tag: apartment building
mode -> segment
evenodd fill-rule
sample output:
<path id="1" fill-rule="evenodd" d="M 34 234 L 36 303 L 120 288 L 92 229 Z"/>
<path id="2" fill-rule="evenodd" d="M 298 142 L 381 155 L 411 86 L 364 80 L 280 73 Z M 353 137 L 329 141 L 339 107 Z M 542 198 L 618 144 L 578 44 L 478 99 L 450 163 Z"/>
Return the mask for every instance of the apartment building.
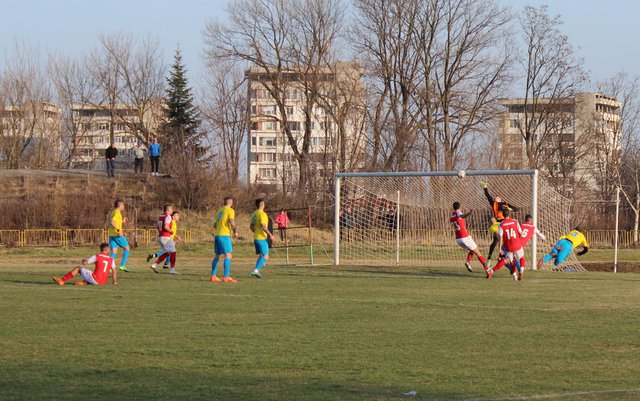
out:
<path id="1" fill-rule="evenodd" d="M 145 114 L 141 122 L 138 112 L 133 106 L 125 104 L 119 104 L 112 108 L 107 105 L 81 104 L 73 104 L 73 111 L 77 124 L 77 144 L 72 163 L 75 168 L 85 168 L 100 169 L 105 168 L 105 151 L 111 141 L 111 134 L 113 130 L 113 140 L 119 152 L 117 160 L 118 168 L 132 168 L 134 156 L 133 149 L 138 141 L 149 143 L 149 137 L 143 132 L 157 132 L 162 122 L 162 111 L 160 105 Z"/>
<path id="2" fill-rule="evenodd" d="M 307 97 L 299 71 L 288 71 L 283 74 L 283 80 L 286 84 L 284 99 L 287 125 L 297 144 L 301 149 L 305 132 L 310 131 L 309 150 L 309 160 L 312 173 L 310 179 L 317 183 L 327 182 L 336 170 L 360 168 L 364 163 L 364 86 L 361 81 L 362 69 L 352 62 L 337 63 L 333 68 L 323 68 L 320 79 L 321 90 L 326 96 L 322 96 L 322 104 L 318 103 L 312 104 L 311 120 L 308 128 L 305 123 Z M 270 94 L 269 89 L 271 77 L 262 68 L 254 67 L 245 72 L 248 82 L 248 90 L 250 122 L 247 149 L 247 180 L 250 185 L 265 185 L 280 189 L 287 185 L 295 185 L 299 167 L 293 151 L 282 125 L 284 120 L 276 101 Z"/>
<path id="3" fill-rule="evenodd" d="M 569 196 L 574 190 L 577 183 L 592 190 L 598 187 L 606 163 L 615 163 L 620 147 L 621 123 L 619 111 L 623 104 L 615 99 L 600 93 L 579 93 L 569 98 L 557 100 L 539 99 L 535 114 L 531 105 L 531 99 L 505 99 L 500 102 L 505 109 L 499 118 L 499 151 L 500 167 L 504 169 L 521 169 L 530 167 L 523 133 L 527 127 L 535 131 L 536 143 L 540 144 L 537 152 L 540 168 L 555 186 Z"/>

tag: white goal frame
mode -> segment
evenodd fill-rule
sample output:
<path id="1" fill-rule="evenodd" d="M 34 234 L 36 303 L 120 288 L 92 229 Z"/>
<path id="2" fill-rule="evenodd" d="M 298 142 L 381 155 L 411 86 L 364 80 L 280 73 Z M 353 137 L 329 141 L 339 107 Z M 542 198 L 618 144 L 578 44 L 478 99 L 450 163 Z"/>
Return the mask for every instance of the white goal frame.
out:
<path id="1" fill-rule="evenodd" d="M 537 227 L 538 221 L 538 183 L 539 173 L 537 169 L 530 170 L 485 170 L 453 171 L 421 172 L 350 172 L 336 173 L 334 181 L 334 266 L 340 265 L 340 222 L 341 200 L 341 186 L 343 178 L 354 177 L 425 177 L 448 176 L 457 176 L 462 172 L 467 176 L 488 176 L 503 175 L 501 176 L 514 175 L 527 176 L 531 177 L 531 213 L 533 220 L 533 225 Z M 396 226 L 396 265 L 400 265 L 400 221 L 402 217 L 399 202 L 398 203 L 397 217 L 395 222 Z M 531 240 L 533 260 L 532 268 L 537 270 L 537 236 L 534 234 Z"/>

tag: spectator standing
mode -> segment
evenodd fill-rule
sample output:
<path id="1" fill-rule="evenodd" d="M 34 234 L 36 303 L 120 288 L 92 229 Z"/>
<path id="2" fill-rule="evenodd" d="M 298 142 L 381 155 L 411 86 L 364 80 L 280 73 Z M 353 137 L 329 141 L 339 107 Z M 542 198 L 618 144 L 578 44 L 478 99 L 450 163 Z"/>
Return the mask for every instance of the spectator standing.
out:
<path id="1" fill-rule="evenodd" d="M 146 149 L 141 143 L 142 142 L 137 142 L 136 146 L 134 148 L 134 171 L 137 175 L 138 172 L 142 173 L 143 171 L 143 165 L 144 153 Z"/>
<path id="2" fill-rule="evenodd" d="M 290 221 L 290 220 L 285 209 L 281 209 L 279 213 L 276 217 L 275 221 L 278 225 L 278 228 L 281 240 L 285 245 L 288 244 L 287 233 L 287 227 Z"/>
<path id="3" fill-rule="evenodd" d="M 118 154 L 118 151 L 115 145 L 115 143 L 111 143 L 111 144 L 105 151 L 107 173 L 109 177 L 115 177 L 115 160 Z"/>
<path id="4" fill-rule="evenodd" d="M 159 162 L 161 154 L 161 148 L 159 143 L 157 137 L 154 137 L 153 142 L 149 146 L 149 151 L 148 151 L 151 163 L 151 174 L 154 176 L 159 176 L 158 169 L 159 171 Z"/>

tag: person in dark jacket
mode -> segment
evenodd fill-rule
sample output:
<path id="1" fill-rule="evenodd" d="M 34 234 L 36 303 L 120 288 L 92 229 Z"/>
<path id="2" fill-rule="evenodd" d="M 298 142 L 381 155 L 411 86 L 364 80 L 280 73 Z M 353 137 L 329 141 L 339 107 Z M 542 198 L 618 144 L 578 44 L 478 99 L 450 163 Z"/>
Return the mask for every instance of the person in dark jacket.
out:
<path id="1" fill-rule="evenodd" d="M 115 143 L 111 143 L 111 144 L 105 151 L 107 173 L 109 177 L 115 177 L 115 160 L 118 154 L 118 150 L 115 146 Z"/>
<path id="2" fill-rule="evenodd" d="M 489 191 L 489 186 L 487 182 L 482 182 L 482 187 L 484 191 L 486 197 L 491 207 L 493 216 L 496 219 L 497 223 L 501 223 L 505 218 L 504 214 L 504 210 L 508 210 L 516 212 L 518 211 L 518 208 L 508 203 L 497 196 L 494 198 Z M 494 232 L 488 255 L 488 259 L 491 259 L 493 253 L 500 240 L 500 237 L 497 231 Z"/>

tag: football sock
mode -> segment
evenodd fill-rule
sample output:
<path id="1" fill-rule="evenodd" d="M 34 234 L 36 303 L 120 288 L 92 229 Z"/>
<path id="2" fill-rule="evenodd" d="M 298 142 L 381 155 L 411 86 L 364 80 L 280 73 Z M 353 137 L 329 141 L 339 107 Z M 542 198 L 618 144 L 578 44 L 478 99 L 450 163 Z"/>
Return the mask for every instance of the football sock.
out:
<path id="1" fill-rule="evenodd" d="M 125 249 L 123 252 L 123 254 L 121 262 L 121 266 L 126 266 L 126 262 L 127 262 L 130 251 L 130 250 Z"/>
<path id="2" fill-rule="evenodd" d="M 215 276 L 217 273 L 217 267 L 219 260 L 217 257 L 214 257 L 213 262 L 212 260 L 211 276 Z"/>
<path id="3" fill-rule="evenodd" d="M 225 258 L 224 261 L 224 277 L 229 277 L 230 274 L 231 260 L 227 258 Z"/>
<path id="4" fill-rule="evenodd" d="M 176 259 L 176 252 L 172 252 L 170 255 L 170 258 L 171 268 L 173 268 L 175 267 Z"/>
<path id="5" fill-rule="evenodd" d="M 512 270 L 510 269 L 512 273 L 516 271 L 516 270 L 519 271 L 522 269 L 519 259 L 514 259 L 513 263 L 514 265 L 514 270 Z"/>
<path id="6" fill-rule="evenodd" d="M 264 257 L 259 257 L 257 260 L 255 269 L 259 271 L 262 267 L 263 268 L 267 261 Z"/>
<path id="7" fill-rule="evenodd" d="M 469 263 L 470 263 L 473 257 L 474 253 L 472 252 L 468 252 L 467 258 L 466 262 Z"/>
<path id="8" fill-rule="evenodd" d="M 478 255 L 478 260 L 484 265 L 486 265 L 486 260 L 481 254 L 479 257 Z"/>
<path id="9" fill-rule="evenodd" d="M 70 272 L 66 274 L 61 280 L 64 282 L 66 282 L 72 278 L 73 278 L 73 274 Z"/>
<path id="10" fill-rule="evenodd" d="M 161 262 L 163 262 L 169 255 L 168 253 L 164 253 L 157 259 L 156 264 L 161 264 Z"/>
<path id="11" fill-rule="evenodd" d="M 524 257 L 520 259 L 520 264 L 523 269 L 525 268 L 526 262 Z"/>
<path id="12" fill-rule="evenodd" d="M 505 259 L 500 259 L 499 261 L 493 269 L 494 272 L 500 270 L 506 264 L 504 260 Z"/>

